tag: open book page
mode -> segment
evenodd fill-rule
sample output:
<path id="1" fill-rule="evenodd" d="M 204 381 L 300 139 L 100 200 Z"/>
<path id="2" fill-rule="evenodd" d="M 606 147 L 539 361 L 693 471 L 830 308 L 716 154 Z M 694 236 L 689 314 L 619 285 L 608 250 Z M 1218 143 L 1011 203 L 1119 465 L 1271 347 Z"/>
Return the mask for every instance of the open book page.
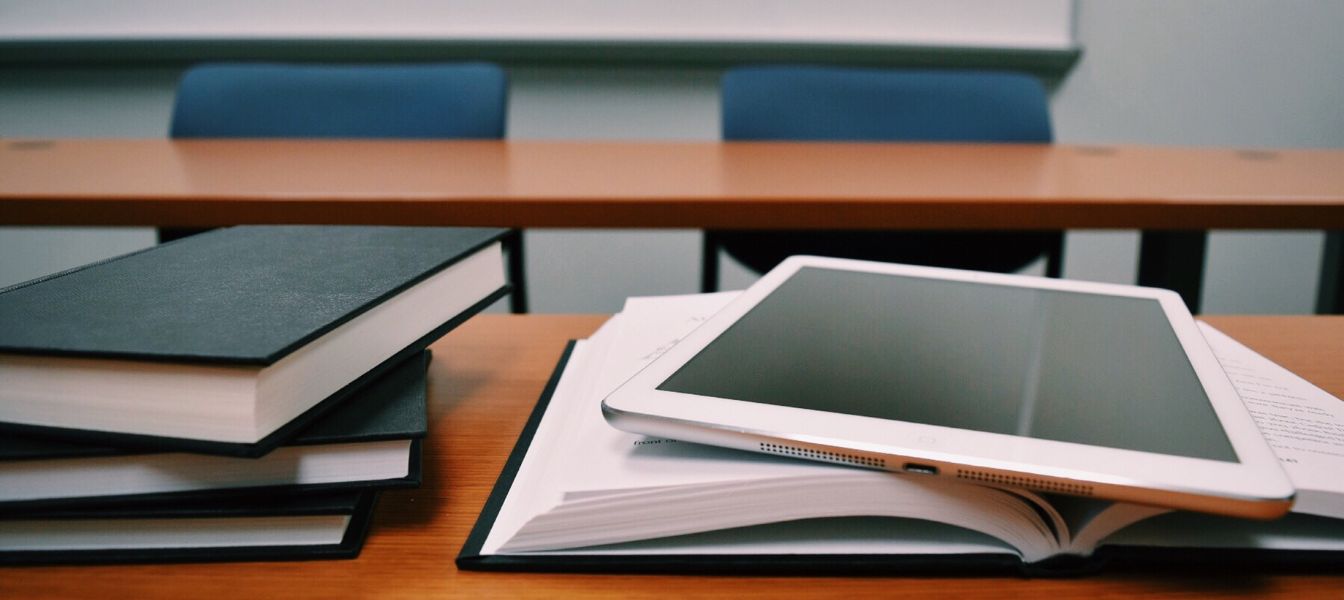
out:
<path id="1" fill-rule="evenodd" d="M 828 517 L 881 516 L 929 520 L 979 531 L 1010 543 L 1029 562 L 1045 559 L 1061 549 L 1049 530 L 1027 502 L 1004 490 L 933 479 L 869 472 L 837 467 L 835 474 L 827 477 L 780 478 L 731 484 L 677 486 L 608 497 L 590 497 L 580 501 L 567 502 L 529 521 L 501 550 L 519 552 L 593 546 L 779 522 Z"/>
<path id="2" fill-rule="evenodd" d="M 1199 323 L 1205 337 L 1264 436 L 1276 454 L 1294 486 L 1298 491 L 1292 512 L 1344 518 L 1344 429 L 1344 402 L 1208 325 Z"/>
<path id="3" fill-rule="evenodd" d="M 582 412 L 566 408 L 589 388 L 595 371 L 579 367 L 592 363 L 592 356 L 601 356 L 609 346 L 613 331 L 620 321 L 620 314 L 608 321 L 587 340 L 578 341 L 571 352 L 567 365 L 553 393 L 550 404 L 534 435 L 527 453 L 516 474 L 511 488 L 482 547 L 484 553 L 493 553 L 519 530 L 532 515 L 543 512 L 560 503 L 563 498 L 560 478 L 567 471 L 563 468 L 571 458 L 560 448 L 562 440 L 568 439 L 572 422 L 583 417 Z"/>
<path id="4" fill-rule="evenodd" d="M 1166 508 L 1102 500 L 1091 498 L 1053 495 L 1049 497 L 1050 503 L 1060 512 L 1073 534 L 1066 547 L 1069 554 L 1090 555 L 1104 538 L 1135 523 L 1172 511 Z"/>
<path id="5" fill-rule="evenodd" d="M 600 415 L 600 400 L 732 298 L 731 294 L 632 299 L 624 312 L 575 351 L 504 506 L 483 548 L 485 553 L 553 550 L 673 536 L 796 519 L 836 516 L 893 516 L 934 520 L 984 532 L 1007 542 L 1028 561 L 1040 560 L 1061 550 L 1059 515 L 1043 517 L 1023 499 L 1046 504 L 1037 496 L 979 486 L 849 468 L 649 438 L 612 429 Z M 929 553 L 1002 552 L 1006 549 L 981 537 L 953 536 L 948 544 L 915 543 L 894 537 L 886 547 L 891 552 Z M 853 547 L 830 540 L 818 546 L 799 548 L 795 552 L 874 552 L 871 538 Z M 685 549 L 697 547 L 673 540 L 672 545 Z M 736 548 L 750 552 L 755 546 L 738 544 Z"/>
<path id="6" fill-rule="evenodd" d="M 1311 548 L 1315 538 L 1333 550 L 1344 538 L 1333 532 L 1312 536 L 1341 522 L 1302 516 L 1266 525 L 1198 515 L 1160 515 L 1165 509 L 1056 497 L 1047 502 L 1031 494 L 809 462 L 639 436 L 611 428 L 600 415 L 600 400 L 735 297 L 734 293 L 634 299 L 591 338 L 578 344 L 482 552 L 615 554 L 644 553 L 876 553 L 943 554 L 1015 552 L 1031 563 L 1061 552 L 1088 554 L 1100 543 L 1162 545 L 1163 531 L 1189 533 L 1172 544 Z M 1338 426 L 1339 401 L 1206 325 L 1207 337 L 1303 494 L 1296 511 L 1338 516 L 1341 493 L 1331 473 L 1342 454 Z M 887 534 L 875 535 L 875 523 L 887 523 Z"/>

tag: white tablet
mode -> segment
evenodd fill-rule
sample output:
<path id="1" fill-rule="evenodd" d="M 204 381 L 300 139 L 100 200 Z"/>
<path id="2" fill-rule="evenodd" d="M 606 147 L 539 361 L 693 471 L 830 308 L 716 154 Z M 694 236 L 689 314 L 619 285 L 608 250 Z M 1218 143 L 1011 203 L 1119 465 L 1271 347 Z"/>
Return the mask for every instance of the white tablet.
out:
<path id="1" fill-rule="evenodd" d="M 813 257 L 789 258 L 603 401 L 604 415 L 615 427 L 636 433 L 850 465 L 1255 518 L 1274 518 L 1289 510 L 1294 490 L 1177 294 L 1159 289 Z"/>

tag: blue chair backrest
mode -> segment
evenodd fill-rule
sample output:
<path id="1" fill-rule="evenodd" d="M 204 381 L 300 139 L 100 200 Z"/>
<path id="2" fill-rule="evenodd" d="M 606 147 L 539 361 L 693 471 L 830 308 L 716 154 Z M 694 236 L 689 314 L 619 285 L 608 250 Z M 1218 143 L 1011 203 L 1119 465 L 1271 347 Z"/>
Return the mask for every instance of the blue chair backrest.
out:
<path id="1" fill-rule="evenodd" d="M 177 138 L 217 137 L 364 138 L 502 138 L 504 134 L 508 78 L 498 66 L 482 63 L 394 65 L 334 65 L 238 64 L 221 63 L 198 66 L 187 71 L 179 85 L 170 134 Z"/>
<path id="2" fill-rule="evenodd" d="M 1050 143 L 1053 138 L 1045 92 L 1038 79 L 1020 73 L 977 71 L 896 70 L 802 66 L 762 66 L 731 69 L 722 77 L 722 135 L 726 140 L 876 141 L 925 141 Z"/>

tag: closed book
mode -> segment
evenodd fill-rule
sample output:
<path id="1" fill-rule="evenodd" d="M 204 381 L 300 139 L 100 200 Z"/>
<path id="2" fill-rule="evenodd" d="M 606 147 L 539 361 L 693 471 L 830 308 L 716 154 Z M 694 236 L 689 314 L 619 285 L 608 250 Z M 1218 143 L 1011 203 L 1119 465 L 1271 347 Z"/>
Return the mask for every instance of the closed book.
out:
<path id="1" fill-rule="evenodd" d="M 0 290 L 0 430 L 95 443 L 257 457 L 280 444 L 358 388 L 507 293 L 500 240 L 505 229 L 312 226 L 251 226 L 218 230 Z"/>
<path id="2" fill-rule="evenodd" d="M 377 492 L 365 491 L 201 500 L 163 504 L 135 503 L 0 513 L 0 565 L 300 560 L 352 558 L 360 553 L 369 528 Z"/>
<path id="3" fill-rule="evenodd" d="M 173 498 L 297 490 L 360 489 L 386 489 L 418 486 L 421 478 L 420 441 L 426 434 L 426 368 L 430 358 L 427 350 L 404 361 L 353 394 L 351 398 L 323 416 L 284 445 L 257 459 L 174 452 L 146 452 L 19 436 L 0 436 L 0 511 L 32 506 L 53 506 Z"/>

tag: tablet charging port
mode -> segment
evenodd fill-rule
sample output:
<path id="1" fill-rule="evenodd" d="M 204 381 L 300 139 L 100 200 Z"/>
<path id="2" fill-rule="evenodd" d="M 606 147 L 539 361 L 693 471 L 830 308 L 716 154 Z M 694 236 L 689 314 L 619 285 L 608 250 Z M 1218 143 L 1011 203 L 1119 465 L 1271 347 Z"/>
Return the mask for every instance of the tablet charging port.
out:
<path id="1" fill-rule="evenodd" d="M 929 475 L 938 475 L 938 468 L 934 466 L 916 463 L 905 463 L 903 466 L 903 471 L 911 473 Z"/>

